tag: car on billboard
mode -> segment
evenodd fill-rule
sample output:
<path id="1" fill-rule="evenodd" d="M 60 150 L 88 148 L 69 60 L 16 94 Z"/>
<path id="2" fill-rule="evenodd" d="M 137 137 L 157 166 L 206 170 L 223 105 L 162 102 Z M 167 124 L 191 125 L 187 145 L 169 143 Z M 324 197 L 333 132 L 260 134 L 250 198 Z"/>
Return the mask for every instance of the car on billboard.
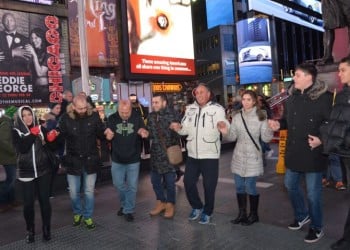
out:
<path id="1" fill-rule="evenodd" d="M 319 13 L 322 14 L 321 1 L 315 0 L 290 0 L 288 1 L 293 2 L 303 7 L 307 8 L 311 10 Z M 300 11 L 295 10 L 292 8 L 285 6 L 284 7 L 284 8 L 287 13 L 290 13 L 298 16 L 309 21 L 311 23 L 315 23 L 317 22 L 317 18 L 313 16 L 309 15 L 306 14 Z"/>
<path id="2" fill-rule="evenodd" d="M 242 48 L 239 53 L 239 62 L 256 61 L 272 60 L 271 59 L 271 47 L 269 46 L 250 46 L 248 47 Z"/>

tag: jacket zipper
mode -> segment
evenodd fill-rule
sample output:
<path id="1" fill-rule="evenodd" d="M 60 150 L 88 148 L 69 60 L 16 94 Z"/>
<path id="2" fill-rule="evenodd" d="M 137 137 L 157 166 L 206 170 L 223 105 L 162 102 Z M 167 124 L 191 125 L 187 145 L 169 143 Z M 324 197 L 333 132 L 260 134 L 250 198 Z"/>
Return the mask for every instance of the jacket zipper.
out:
<path id="1" fill-rule="evenodd" d="M 196 144 L 196 149 L 197 159 L 199 154 L 198 149 L 198 139 L 199 141 L 198 134 L 199 126 L 196 126 L 196 139 L 197 137 Z M 201 113 L 201 108 L 199 108 L 199 113 L 197 118 L 196 116 L 195 124 L 199 124 L 200 117 Z"/>

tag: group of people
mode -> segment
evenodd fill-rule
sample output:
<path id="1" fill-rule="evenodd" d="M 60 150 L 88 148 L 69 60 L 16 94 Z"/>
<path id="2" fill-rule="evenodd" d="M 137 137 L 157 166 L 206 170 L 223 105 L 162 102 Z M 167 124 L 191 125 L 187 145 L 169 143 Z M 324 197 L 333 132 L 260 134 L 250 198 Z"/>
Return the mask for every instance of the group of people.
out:
<path id="1" fill-rule="evenodd" d="M 349 167 L 349 137 L 350 115 L 346 115 L 349 107 L 350 56 L 341 60 L 339 66 L 339 77 L 344 86 L 343 90 L 337 95 L 333 105 L 333 97 L 324 82 L 317 80 L 317 68 L 313 65 L 304 63 L 295 67 L 294 84 L 289 90 L 290 95 L 286 102 L 283 118 L 276 120 L 269 119 L 267 112 L 258 105 L 258 96 L 254 91 L 246 90 L 241 94 L 241 109 L 233 115 L 231 123 L 226 119 L 225 109 L 211 99 L 212 94 L 210 88 L 207 84 L 200 83 L 193 92 L 195 100 L 193 104 L 188 105 L 182 118 L 169 104 L 165 94 L 156 94 L 152 96 L 152 112 L 147 116 L 147 125 L 139 112 L 135 111 L 131 100 L 119 100 L 117 111 L 108 117 L 106 124 L 102 122 L 97 112 L 93 111 L 85 96 L 77 95 L 59 120 L 57 126 L 51 131 L 37 124 L 34 112 L 29 106 L 23 106 L 18 109 L 12 133 L 12 139 L 16 148 L 19 179 L 23 189 L 24 214 L 27 230 L 27 242 L 33 242 L 35 233 L 34 224 L 34 188 L 38 193 L 42 213 L 43 240 L 51 240 L 50 227 L 51 209 L 49 197 L 50 173 L 50 163 L 45 155 L 45 150 L 52 148 L 61 140 L 65 140 L 65 153 L 61 162 L 67 169 L 67 177 L 73 213 L 73 225 L 77 226 L 83 223 L 89 230 L 96 227 L 92 219 L 94 207 L 94 192 L 97 170 L 99 166 L 99 156 L 96 143 L 97 138 L 106 139 L 111 142 L 112 175 L 113 183 L 119 194 L 120 207 L 117 215 L 124 216 L 127 222 L 134 221 L 137 187 L 141 156 L 142 139 L 150 139 L 150 153 L 151 181 L 155 196 L 155 207 L 148 212 L 152 217 L 162 214 L 165 219 L 173 218 L 176 211 L 176 166 L 169 163 L 166 148 L 179 144 L 181 136 L 186 136 L 187 159 L 183 182 L 187 198 L 191 208 L 188 220 L 206 224 L 211 223 L 214 210 L 215 195 L 218 179 L 221 137 L 236 142 L 231 163 L 231 170 L 236 188 L 236 194 L 239 214 L 230 222 L 247 226 L 259 221 L 258 209 L 260 197 L 256 184 L 257 178 L 264 173 L 261 141 L 267 143 L 272 139 L 274 131 L 287 128 L 288 132 L 285 159 L 286 170 L 285 183 L 294 213 L 294 220 L 287 226 L 291 230 L 298 230 L 310 222 L 309 230 L 304 240 L 308 243 L 316 242 L 323 236 L 322 189 L 322 177 L 327 165 L 327 154 L 339 155 L 345 165 Z M 343 237 L 332 245 L 332 249 L 350 249 L 350 209 Z M 200 176 L 202 176 L 204 195 L 204 202 L 200 197 L 197 185 Z M 302 188 L 302 178 L 305 178 L 307 203 Z M 83 203 L 80 197 L 81 186 L 83 191 Z"/>

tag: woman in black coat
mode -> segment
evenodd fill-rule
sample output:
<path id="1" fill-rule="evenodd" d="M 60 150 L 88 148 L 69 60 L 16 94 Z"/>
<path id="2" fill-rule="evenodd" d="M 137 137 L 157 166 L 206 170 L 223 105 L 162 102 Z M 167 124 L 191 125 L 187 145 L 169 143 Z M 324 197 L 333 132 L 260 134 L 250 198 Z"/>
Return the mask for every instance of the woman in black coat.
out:
<path id="1" fill-rule="evenodd" d="M 51 177 L 51 163 L 46 153 L 43 145 L 55 139 L 56 134 L 47 132 L 45 128 L 38 125 L 35 115 L 31 107 L 27 106 L 23 106 L 18 109 L 13 132 L 13 139 L 17 154 L 17 163 L 19 179 L 22 189 L 24 208 L 24 216 L 26 223 L 27 234 L 25 242 L 30 243 L 34 242 L 35 228 L 34 222 L 35 218 L 34 203 L 36 193 L 38 196 L 42 218 L 43 239 L 48 242 L 51 238 L 50 228 L 51 220 L 51 207 L 49 197 L 49 189 Z"/>

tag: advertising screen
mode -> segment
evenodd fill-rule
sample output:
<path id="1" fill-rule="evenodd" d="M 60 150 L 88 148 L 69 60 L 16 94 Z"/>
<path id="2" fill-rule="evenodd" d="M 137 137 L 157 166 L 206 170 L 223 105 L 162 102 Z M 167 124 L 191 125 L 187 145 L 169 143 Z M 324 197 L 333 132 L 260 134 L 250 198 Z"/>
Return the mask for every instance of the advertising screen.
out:
<path id="1" fill-rule="evenodd" d="M 169 76 L 182 76 L 187 77 L 195 75 L 194 53 L 192 27 L 191 6 L 189 1 L 155 0 L 126 0 L 122 8 L 127 10 L 121 12 L 125 15 L 122 23 L 128 24 L 124 28 L 124 48 L 127 67 L 125 71 L 127 79 L 150 79 L 154 80 Z"/>
<path id="2" fill-rule="evenodd" d="M 0 30 L 0 106 L 14 105 L 16 106 L 25 104 L 34 105 L 46 105 L 50 102 L 61 102 L 64 80 L 66 74 L 65 69 L 68 68 L 66 62 L 68 62 L 68 40 L 67 23 L 65 19 L 60 20 L 58 17 L 49 15 L 41 15 L 0 9 L 0 20 L 2 20 Z"/>
<path id="3" fill-rule="evenodd" d="M 242 20 L 237 23 L 237 39 L 240 79 L 240 84 L 246 84 L 266 82 L 271 82 L 272 78 L 271 46 L 270 39 L 269 20 L 266 18 L 251 18 Z"/>
<path id="4" fill-rule="evenodd" d="M 249 10 L 255 10 L 260 12 L 266 14 L 273 16 L 311 28 L 316 30 L 323 31 L 323 22 L 321 18 L 315 17 L 318 15 L 311 15 L 303 11 L 299 9 L 309 10 L 308 12 L 312 11 L 316 13 L 321 14 L 321 2 L 318 0 L 289 0 L 290 3 L 293 3 L 302 7 L 297 10 L 286 5 L 281 4 L 276 1 L 270 0 L 249 0 Z"/>
<path id="5" fill-rule="evenodd" d="M 18 1 L 26 2 L 35 3 L 47 5 L 52 5 L 54 1 L 55 0 L 20 0 Z"/>
<path id="6" fill-rule="evenodd" d="M 86 33 L 89 67 L 111 67 L 119 65 L 119 48 L 116 9 L 116 0 L 103 0 L 99 1 L 85 0 Z M 70 43 L 71 64 L 74 66 L 80 66 L 80 50 L 79 39 L 78 18 L 77 1 L 68 1 L 69 21 Z"/>
<path id="7" fill-rule="evenodd" d="M 233 9 L 233 1 L 225 0 L 206 0 L 207 25 L 209 29 L 218 25 L 226 25 L 231 24 L 234 22 Z"/>

